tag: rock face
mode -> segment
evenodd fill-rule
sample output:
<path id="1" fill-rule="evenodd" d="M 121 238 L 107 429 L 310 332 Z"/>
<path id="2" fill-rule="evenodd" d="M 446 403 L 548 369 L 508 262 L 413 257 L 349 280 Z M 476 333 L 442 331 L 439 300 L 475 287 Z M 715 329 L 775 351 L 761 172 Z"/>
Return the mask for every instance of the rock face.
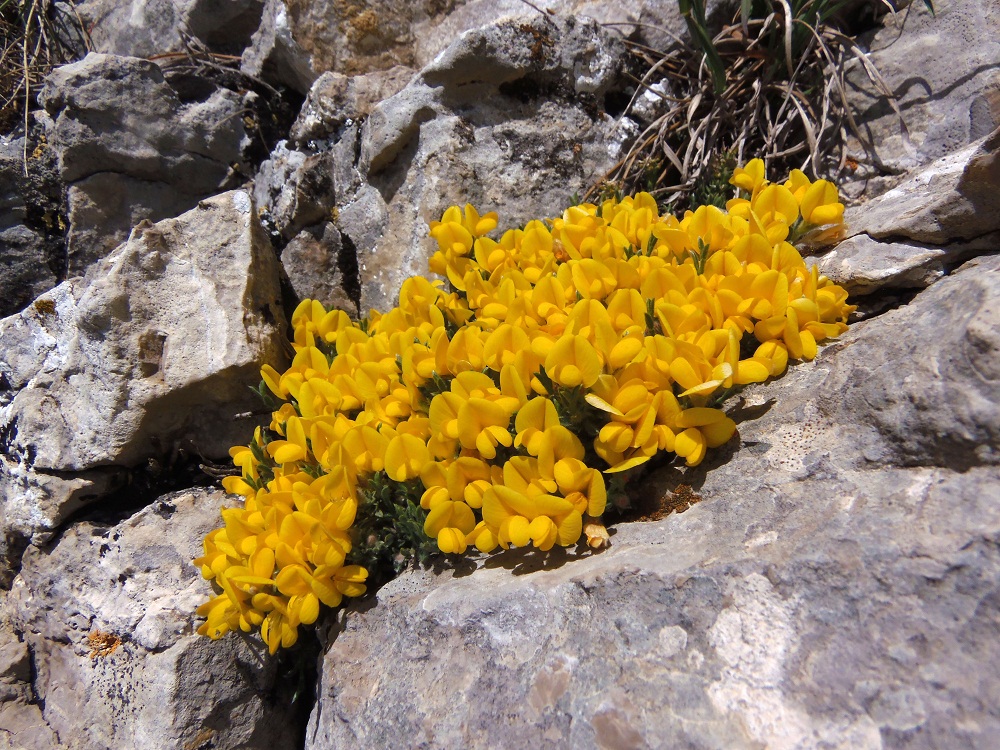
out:
<path id="1" fill-rule="evenodd" d="M 34 702 L 17 695 L 12 702 L 24 715 L 41 705 L 40 720 L 34 727 L 15 729 L 5 721 L 10 709 L 0 710 L 0 737 L 8 733 L 10 746 L 25 750 L 94 749 L 127 747 L 145 750 L 178 750 L 196 748 L 291 748 L 296 746 L 289 701 L 279 684 L 275 661 L 267 659 L 248 642 L 235 638 L 216 644 L 193 633 L 191 613 L 206 597 L 206 586 L 191 561 L 200 552 L 198 540 L 219 523 L 219 509 L 232 501 L 222 492 L 197 490 L 166 496 L 118 525 L 78 524 L 49 549 L 31 548 L 4 606 L 12 626 L 23 636 L 23 643 L 1 647 L 14 650 L 18 682 L 34 691 Z"/>
<path id="2" fill-rule="evenodd" d="M 908 139 L 900 127 L 899 120 L 885 98 L 879 95 L 858 66 L 848 74 L 852 90 L 848 100 L 869 143 L 875 144 L 880 167 L 861 173 L 897 175 L 930 162 L 987 135 L 1000 126 L 1000 74 L 995 63 L 1000 57 L 1000 7 L 991 0 L 943 0 L 935 3 L 933 16 L 921 2 L 910 3 L 906 11 L 884 17 L 884 27 L 870 42 L 870 59 L 896 98 L 905 121 Z"/>
<path id="3" fill-rule="evenodd" d="M 80 62 L 58 68 L 48 77 L 39 98 L 48 116 L 49 142 L 57 154 L 60 176 L 66 185 L 70 229 L 67 236 L 68 273 L 75 276 L 116 247 L 143 218 L 153 221 L 175 216 L 193 207 L 201 199 L 225 190 L 239 169 L 246 136 L 240 116 L 243 105 L 240 96 L 226 89 L 213 87 L 203 100 L 182 102 L 155 64 L 139 59 L 92 53 Z"/>
<path id="4" fill-rule="evenodd" d="M 97 52 L 123 56 L 146 57 L 184 50 L 185 36 L 197 40 L 215 52 L 238 54 L 246 47 L 261 18 L 263 0 L 86 0 L 77 4 L 76 10 L 89 34 L 92 49 Z"/>
<path id="5" fill-rule="evenodd" d="M 408 3 L 380 0 L 373 2 L 345 2 L 341 0 L 267 0 L 260 28 L 243 56 L 243 71 L 305 93 L 316 77 L 329 72 L 355 77 L 400 66 L 416 70 L 423 68 L 462 33 L 492 25 L 509 18 L 535 12 L 541 16 L 590 17 L 614 32 L 655 49 L 666 50 L 687 33 L 676 2 L 672 0 L 644 0 L 628 3 L 608 3 L 595 0 L 541 0 L 527 5 L 521 0 L 424 0 Z M 717 26 L 731 21 L 733 6 L 725 0 L 711 0 L 706 4 L 710 25 Z"/>
<path id="6" fill-rule="evenodd" d="M 335 169 L 342 179 L 337 183 L 338 227 L 357 249 L 362 310 L 391 308 L 400 285 L 409 276 L 424 273 L 435 243 L 427 236 L 427 225 L 451 205 L 471 203 L 482 210 L 498 210 L 505 226 L 515 226 L 570 201 L 571 194 L 584 192 L 592 179 L 612 167 L 621 138 L 603 100 L 620 73 L 623 50 L 620 41 L 590 20 L 533 18 L 514 19 L 465 34 L 398 93 L 374 106 L 362 127 L 347 128 L 333 151 L 351 153 L 338 145 L 358 139 L 356 167 Z"/>
<path id="7" fill-rule="evenodd" d="M 234 415 L 256 408 L 256 400 L 246 387 L 258 384 L 261 363 L 281 361 L 284 317 L 279 304 L 278 265 L 246 192 L 234 191 L 209 200 L 178 218 L 137 227 L 130 240 L 94 268 L 86 278 L 66 281 L 19 315 L 0 320 L 0 337 L 6 343 L 0 366 L 5 392 L 0 417 L 0 481 L 4 497 L 2 526 L 9 543 L 13 537 L 29 538 L 54 528 L 88 496 L 107 489 L 109 472 L 182 449 L 207 457 L 224 457 L 229 446 L 244 439 L 252 419 L 234 420 Z"/>
<path id="8" fill-rule="evenodd" d="M 655 522 L 621 525 L 604 554 L 556 556 L 544 567 L 532 556 L 501 557 L 470 573 L 407 573 L 381 590 L 376 607 L 350 613 L 324 659 L 321 696 L 311 721 L 308 748 L 367 745 L 495 747 L 525 744 L 541 747 L 779 748 L 990 747 L 1000 735 L 1000 677 L 981 666 L 1000 658 L 995 632 L 1000 623 L 1000 506 L 1000 337 L 1000 257 L 975 259 L 898 310 L 858 324 L 812 364 L 798 366 L 778 382 L 749 390 L 742 410 L 741 448 L 692 471 L 663 470 L 648 487 L 692 487 L 703 500 L 686 512 Z"/>
<path id="9" fill-rule="evenodd" d="M 0 669 L 0 750 L 301 748 L 306 709 L 292 704 L 308 649 L 269 659 L 255 640 L 198 638 L 193 610 L 211 591 L 191 563 L 228 500 L 220 491 L 140 492 L 144 466 L 158 461 L 181 488 L 195 458 L 220 461 L 262 420 L 253 387 L 265 362 L 282 369 L 287 352 L 285 314 L 304 296 L 356 313 L 391 307 L 406 276 L 427 271 L 427 224 L 454 203 L 499 212 L 503 228 L 561 210 L 611 168 L 638 126 L 620 112 L 633 93 L 621 36 L 662 50 L 684 29 L 675 1 L 538 0 L 535 14 L 520 0 L 314 0 L 89 0 L 54 12 L 84 19 L 98 53 L 52 71 L 39 98 L 25 179 L 18 136 L 0 140 L 0 305 L 0 425 L 0 590 Z M 331 616 L 305 748 L 333 747 L 882 748 L 996 748 L 1000 734 L 1000 505 L 1000 146 L 996 2 L 937 0 L 934 20 L 913 2 L 902 36 L 889 20 L 873 40 L 873 58 L 899 98 L 910 129 L 908 147 L 886 103 L 856 92 L 851 100 L 882 153 L 872 190 L 896 189 L 848 212 L 849 238 L 814 262 L 862 303 L 864 318 L 812 363 L 797 365 L 777 382 L 748 388 L 731 410 L 741 435 L 694 470 L 659 468 L 630 490 L 643 522 L 619 523 L 605 553 L 512 554 L 406 574 L 346 612 Z M 140 58 L 182 49 L 188 37 L 226 56 L 184 75 Z M 631 113 L 653 119 L 659 97 L 650 93 Z M 290 131 L 279 108 L 306 96 Z M 709 16 L 732 18 L 733 3 L 712 0 Z M 274 105 L 267 85 L 298 91 Z"/>

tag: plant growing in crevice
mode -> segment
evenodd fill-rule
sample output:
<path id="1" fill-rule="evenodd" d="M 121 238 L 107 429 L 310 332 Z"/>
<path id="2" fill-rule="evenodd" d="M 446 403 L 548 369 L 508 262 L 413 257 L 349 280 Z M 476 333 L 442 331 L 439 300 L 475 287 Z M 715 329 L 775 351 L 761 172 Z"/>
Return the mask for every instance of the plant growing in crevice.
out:
<path id="1" fill-rule="evenodd" d="M 225 489 L 244 497 L 244 507 L 222 510 L 224 526 L 207 535 L 198 565 L 216 592 L 197 612 L 206 619 L 197 632 L 217 639 L 230 630 L 259 631 L 271 652 L 296 643 L 299 626 L 315 622 L 321 610 L 365 593 L 368 584 L 432 557 L 531 546 L 543 553 L 558 545 L 591 552 L 610 541 L 602 519 L 607 509 L 626 507 L 625 482 L 658 454 L 693 467 L 737 433 L 724 401 L 743 386 L 780 376 L 792 360 L 813 360 L 820 342 L 843 333 L 850 312 L 845 291 L 806 265 L 792 239 L 841 231 L 843 208 L 833 184 L 794 171 L 783 184 L 768 182 L 760 159 L 732 171 L 730 183 L 741 192 L 722 209 L 708 204 L 679 218 L 662 214 L 649 192 L 570 207 L 559 217 L 532 221 L 492 239 L 498 216 L 452 206 L 429 230 L 439 247 L 428 265 L 452 287 L 417 276 L 403 283 L 396 309 L 355 322 L 345 313 L 305 299 L 292 314 L 294 358 L 286 372 L 262 368 L 264 387 L 276 401 L 269 425 L 230 453 L 241 474 L 223 479 Z"/>

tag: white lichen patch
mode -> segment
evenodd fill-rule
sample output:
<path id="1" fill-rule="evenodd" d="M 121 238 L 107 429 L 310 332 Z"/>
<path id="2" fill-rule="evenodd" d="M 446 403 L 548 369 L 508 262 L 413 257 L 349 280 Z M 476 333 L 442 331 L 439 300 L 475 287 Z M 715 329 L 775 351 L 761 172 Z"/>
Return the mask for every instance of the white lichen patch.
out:
<path id="1" fill-rule="evenodd" d="M 882 748 L 878 729 L 868 716 L 845 716 L 841 719 L 814 718 L 798 705 L 786 687 L 786 665 L 799 646 L 794 623 L 795 603 L 782 599 L 765 576 L 752 573 L 732 588 L 733 603 L 721 612 L 708 633 L 709 641 L 724 665 L 720 679 L 707 688 L 710 699 L 717 710 L 736 719 L 749 739 L 773 750 L 803 750 L 811 748 L 848 747 L 857 750 Z"/>

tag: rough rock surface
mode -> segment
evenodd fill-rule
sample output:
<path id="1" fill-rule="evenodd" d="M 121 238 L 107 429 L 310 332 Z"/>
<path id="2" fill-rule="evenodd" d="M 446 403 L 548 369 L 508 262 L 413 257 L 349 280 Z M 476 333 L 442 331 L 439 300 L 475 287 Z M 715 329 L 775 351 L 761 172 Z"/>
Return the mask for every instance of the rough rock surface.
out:
<path id="1" fill-rule="evenodd" d="M 213 88 L 204 99 L 184 102 L 167 83 L 159 67 L 145 60 L 92 53 L 79 62 L 58 68 L 49 75 L 39 97 L 47 112 L 48 140 L 58 156 L 60 177 L 68 187 L 69 230 L 67 238 L 68 268 L 70 275 L 82 273 L 93 261 L 103 257 L 127 237 L 131 229 L 143 219 L 155 221 L 177 215 L 191 208 L 201 199 L 227 189 L 240 165 L 246 136 L 240 116 L 243 105 L 240 96 L 224 88 Z"/>
<path id="2" fill-rule="evenodd" d="M 4 499 L 0 521 L 9 546 L 13 537 L 29 538 L 54 528 L 86 498 L 107 488 L 108 472 L 182 449 L 207 457 L 225 457 L 228 447 L 246 438 L 253 420 L 233 417 L 258 406 L 247 386 L 257 385 L 262 362 L 281 362 L 284 318 L 279 302 L 279 266 L 246 192 L 235 191 L 210 199 L 178 218 L 139 226 L 129 240 L 84 277 L 62 283 L 20 314 L 0 321 L 2 393 L 0 416 L 0 485 Z"/>
<path id="3" fill-rule="evenodd" d="M 888 192 L 859 206 L 848 209 L 845 217 L 849 236 L 819 260 L 820 271 L 855 295 L 863 295 L 887 288 L 924 288 L 940 278 L 960 262 L 978 253 L 1000 251 L 1000 196 L 996 186 L 1000 184 L 1000 134 L 999 130 L 965 148 L 941 158 Z"/>
<path id="4" fill-rule="evenodd" d="M 514 226 L 568 204 L 573 193 L 584 193 L 593 179 L 613 166 L 621 140 L 612 117 L 605 110 L 604 96 L 619 77 L 623 48 L 619 40 L 592 21 L 572 18 L 549 19 L 536 16 L 510 20 L 464 34 L 400 92 L 375 106 L 360 129 L 355 167 L 335 166 L 339 229 L 357 247 L 362 310 L 391 308 L 403 279 L 426 272 L 426 263 L 435 247 L 426 229 L 449 205 L 471 203 L 482 211 L 497 210 L 504 227 Z M 339 141 L 353 145 L 358 130 L 346 127 Z M 353 150 L 335 148 L 335 153 L 350 156 Z"/>
<path id="5" fill-rule="evenodd" d="M 186 750 L 301 747 L 302 708 L 287 708 L 298 682 L 285 661 L 264 658 L 256 640 L 196 638 L 193 610 L 211 590 L 190 564 L 226 498 L 204 489 L 175 493 L 138 510 L 145 496 L 121 484 L 158 460 L 178 483 L 190 467 L 170 469 L 173 453 L 217 459 L 252 434 L 260 363 L 282 366 L 285 332 L 279 297 L 313 297 L 352 312 L 391 306 L 403 278 L 423 271 L 434 246 L 426 226 L 452 203 L 499 211 L 503 228 L 559 210 L 615 163 L 636 125 L 615 121 L 630 93 L 619 35 L 663 49 L 683 30 L 675 1 L 538 0 L 535 14 L 520 0 L 309 0 L 87 0 L 80 5 L 98 50 L 143 56 L 180 48 L 185 34 L 242 58 L 243 71 L 308 96 L 290 133 L 263 85 L 244 96 L 128 56 L 96 55 L 52 72 L 35 119 L 49 140 L 30 155 L 56 169 L 67 186 L 69 263 L 56 210 L 34 198 L 6 155 L 20 145 L 0 142 L 0 264 L 58 257 L 52 277 L 0 273 L 19 290 L 18 313 L 0 323 L 0 585 L 0 678 L 0 750 L 129 747 Z M 938 0 L 936 20 L 914 2 L 904 34 L 889 28 L 875 36 L 875 60 L 901 99 L 915 150 L 908 152 L 886 103 L 855 93 L 891 176 L 869 186 L 898 189 L 849 213 L 851 238 L 816 262 L 864 303 L 867 317 L 811 364 L 797 365 L 778 382 L 748 389 L 734 409 L 741 437 L 694 470 L 659 469 L 631 491 L 643 523 L 620 523 L 605 553 L 512 554 L 404 576 L 335 619 L 305 746 L 781 748 L 984 748 L 999 744 L 1000 587 L 1000 249 L 995 2 Z M 271 153 L 250 186 L 218 196 L 245 179 L 249 138 Z M 655 117 L 656 96 L 632 110 L 640 120 Z M 279 264 L 258 220 L 258 210 L 281 255 Z M 68 272 L 71 280 L 34 297 Z M 717 16 L 730 0 L 708 3 Z"/>
<path id="6" fill-rule="evenodd" d="M 352 76 L 328 72 L 319 77 L 311 87 L 299 115 L 291 129 L 290 140 L 301 148 L 314 148 L 322 141 L 336 136 L 349 122 L 367 117 L 376 104 L 394 95 L 404 88 L 417 73 L 409 67 L 397 66 L 385 71 L 376 71 L 368 74 Z"/>
<path id="7" fill-rule="evenodd" d="M 625 134 L 606 110 L 605 96 L 619 80 L 624 50 L 619 39 L 589 19 L 533 17 L 516 18 L 466 33 L 400 89 L 408 74 L 405 67 L 350 80 L 330 73 L 316 82 L 292 132 L 294 144 L 281 143 L 258 173 L 254 196 L 273 218 L 276 230 L 287 240 L 306 227 L 315 235 L 325 231 L 311 224 L 331 217 L 343 238 L 356 250 L 362 312 L 388 309 L 395 303 L 400 285 L 409 276 L 427 273 L 427 260 L 435 249 L 427 229 L 450 205 L 471 203 L 481 211 L 498 210 L 504 227 L 516 226 L 568 203 L 615 163 Z M 397 92 L 373 105 L 374 98 L 386 91 Z"/>
<path id="8" fill-rule="evenodd" d="M 132 748 L 155 750 L 190 750 L 194 748 L 294 748 L 296 742 L 289 701 L 273 660 L 266 660 L 255 644 L 234 637 L 216 644 L 192 632 L 192 612 L 210 593 L 191 560 L 200 553 L 199 540 L 219 523 L 219 509 L 233 501 L 219 491 L 194 490 L 166 496 L 117 525 L 78 523 L 49 548 L 30 547 L 4 607 L 11 624 L 24 640 L 0 646 L 0 655 L 13 650 L 16 689 L 29 688 L 34 698 L 17 695 L 13 700 L 22 715 L 39 706 L 43 723 L 30 727 L 9 723 L 14 714 L 6 705 L 0 712 L 0 736 L 21 750 Z"/>
<path id="9" fill-rule="evenodd" d="M 848 74 L 852 90 L 848 99 L 857 120 L 869 143 L 875 144 L 881 166 L 861 171 L 858 176 L 889 175 L 869 186 L 870 192 L 883 183 L 891 187 L 902 173 L 935 160 L 993 132 L 1000 124 L 1000 16 L 1000 6 L 993 0 L 935 0 L 933 16 L 921 1 L 909 3 L 908 10 L 886 16 L 882 28 L 870 42 L 870 59 L 897 100 L 906 125 L 909 143 L 887 99 L 879 94 L 858 65 Z"/>
<path id="10" fill-rule="evenodd" d="M 577 559 L 558 554 L 544 567 L 534 557 L 514 554 L 473 571 L 408 573 L 380 590 L 377 606 L 349 614 L 324 660 L 321 696 L 312 718 L 307 748 L 365 745 L 705 748 L 991 748 L 1000 734 L 1000 677 L 985 665 L 1000 659 L 1000 505 L 1000 336 L 1000 256 L 974 260 L 903 307 L 859 324 L 811 364 L 796 366 L 784 379 L 748 391 L 740 431 L 742 446 L 690 471 L 662 470 L 649 487 L 688 485 L 703 499 L 686 512 L 654 522 L 619 525 L 610 551 Z"/>
<path id="11" fill-rule="evenodd" d="M 295 39 L 289 21 L 288 8 L 283 0 L 266 0 L 262 13 L 261 23 L 253 35 L 250 44 L 243 53 L 241 68 L 244 73 L 305 94 L 318 76 L 311 66 L 309 55 Z"/>
<path id="12" fill-rule="evenodd" d="M 18 312 L 36 297 L 56 285 L 64 273 L 65 259 L 59 231 L 59 185 L 50 151 L 44 149 L 35 157 L 33 148 L 29 150 L 28 175 L 24 170 L 25 137 L 0 137 L 0 318 Z"/>
<path id="13" fill-rule="evenodd" d="M 281 260 L 295 294 L 300 299 L 308 298 L 318 300 L 328 309 L 342 309 L 353 315 L 358 315 L 357 286 L 358 282 L 355 253 L 345 243 L 340 233 L 332 223 L 326 222 L 311 229 L 300 232 L 283 250 Z"/>
<path id="14" fill-rule="evenodd" d="M 306 93 L 313 81 L 323 73 L 334 72 L 353 77 L 400 66 L 416 69 L 426 66 L 451 42 L 465 32 L 497 23 L 504 19 L 532 12 L 532 6 L 544 15 L 589 17 L 620 35 L 664 51 L 687 34 L 675 0 L 643 0 L 627 3 L 609 3 L 596 0 L 539 0 L 528 5 L 521 0 L 425 0 L 409 3 L 380 0 L 373 2 L 346 2 L 342 0 L 267 0 L 261 25 L 243 58 L 243 71 Z M 733 4 L 724 0 L 709 0 L 707 12 L 712 27 L 732 19 Z"/>
<path id="15" fill-rule="evenodd" d="M 289 150 L 285 141 L 280 141 L 268 160 L 262 163 L 254 184 L 254 195 L 256 204 L 266 208 L 275 226 L 287 240 L 305 227 L 314 225 L 329 217 L 331 208 L 335 203 L 333 165 L 330 151 L 311 154 L 296 150 Z"/>
<path id="16" fill-rule="evenodd" d="M 214 52 L 238 54 L 246 47 L 252 34 L 260 22 L 263 0 L 86 0 L 76 5 L 76 11 L 88 32 L 92 49 L 97 52 L 123 56 L 146 57 L 185 50 L 185 36 L 198 40 Z"/>

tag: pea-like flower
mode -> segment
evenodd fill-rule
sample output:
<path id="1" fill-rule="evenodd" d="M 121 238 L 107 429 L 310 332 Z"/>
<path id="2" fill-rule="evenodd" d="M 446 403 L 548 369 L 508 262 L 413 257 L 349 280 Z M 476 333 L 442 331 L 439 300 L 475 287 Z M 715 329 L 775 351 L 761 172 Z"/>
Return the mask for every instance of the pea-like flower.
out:
<path id="1" fill-rule="evenodd" d="M 243 506 L 222 510 L 222 526 L 206 535 L 197 565 L 215 591 L 198 609 L 200 633 L 214 639 L 232 630 L 258 632 L 271 653 L 297 642 L 299 628 L 315 622 L 323 611 L 367 590 L 363 553 L 421 534 L 445 555 L 530 546 L 544 552 L 558 545 L 596 551 L 611 541 L 601 518 L 608 504 L 609 478 L 635 472 L 657 454 L 669 453 L 693 467 L 736 434 L 736 425 L 720 404 L 739 387 L 782 375 L 791 360 L 813 360 L 821 343 L 844 332 L 851 312 L 846 291 L 805 264 L 801 251 L 843 233 L 843 208 L 834 185 L 793 170 L 785 183 L 770 183 L 762 159 L 736 169 L 730 182 L 740 191 L 725 207 L 703 206 L 679 218 L 662 214 L 650 193 L 571 207 L 552 219 L 535 219 L 496 238 L 497 214 L 452 206 L 429 230 L 436 247 L 428 267 L 447 281 L 413 277 L 402 284 L 396 308 L 358 320 L 305 299 L 291 313 L 293 361 L 282 371 L 268 364 L 260 368 L 264 389 L 279 402 L 248 444 L 229 452 L 238 474 L 223 479 L 224 489 L 243 498 Z M 359 517 L 369 526 L 399 512 L 388 539 L 356 531 Z"/>

